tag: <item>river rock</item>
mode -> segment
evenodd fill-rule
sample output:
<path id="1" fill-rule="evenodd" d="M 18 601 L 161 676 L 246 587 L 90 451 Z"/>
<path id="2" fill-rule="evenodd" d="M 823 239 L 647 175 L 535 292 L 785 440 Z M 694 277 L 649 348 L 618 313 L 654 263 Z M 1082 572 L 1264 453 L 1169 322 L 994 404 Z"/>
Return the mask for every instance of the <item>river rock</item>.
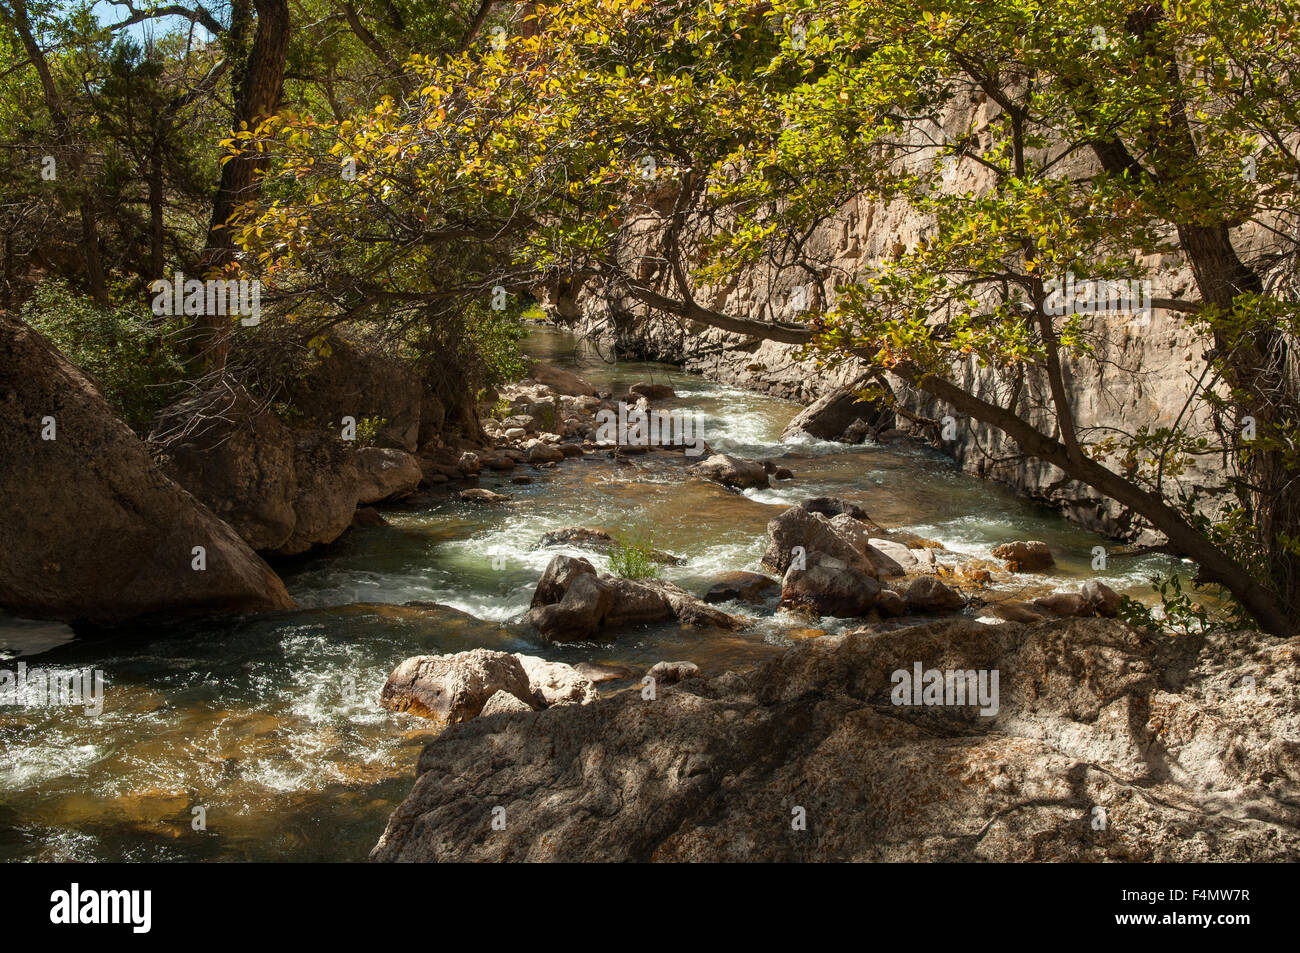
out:
<path id="1" fill-rule="evenodd" d="M 386 710 L 413 714 L 445 724 L 464 722 L 478 716 L 489 699 L 499 691 L 506 691 L 531 708 L 533 694 L 527 673 L 519 658 L 508 653 L 479 648 L 470 651 L 438 656 L 417 656 L 406 659 L 391 673 L 381 691 L 380 702 Z"/>
<path id="2" fill-rule="evenodd" d="M 481 467 L 480 458 L 478 454 L 468 451 L 462 453 L 458 460 L 457 467 L 460 472 L 465 475 L 470 475 L 478 473 Z"/>
<path id="3" fill-rule="evenodd" d="M 872 404 L 859 402 L 856 391 L 850 387 L 840 387 L 832 390 L 799 413 L 787 426 L 780 437 L 784 441 L 802 432 L 819 439 L 828 440 L 842 440 L 847 429 L 861 419 L 870 418 L 877 426 L 892 426 L 893 414 L 886 407 L 874 408 Z"/>
<path id="4" fill-rule="evenodd" d="M 1097 580 L 1088 580 L 1081 588 L 1081 594 L 1096 614 L 1100 616 L 1113 618 L 1119 614 L 1122 602 L 1122 597 L 1108 586 Z"/>
<path id="5" fill-rule="evenodd" d="M 805 568 L 792 564 L 784 576 L 782 587 L 782 605 L 793 608 L 807 609 L 821 616 L 856 618 L 867 614 L 874 604 L 881 588 L 875 576 L 835 558 L 814 552 L 808 554 Z"/>
<path id="6" fill-rule="evenodd" d="M 459 498 L 464 501 L 484 505 L 494 505 L 506 503 L 512 498 L 508 495 L 499 494 L 484 488 L 471 488 L 460 491 Z"/>
<path id="7" fill-rule="evenodd" d="M 1055 565 L 1053 557 L 1046 543 L 1041 541 L 1016 541 L 1000 545 L 992 550 L 992 555 L 1005 561 L 1007 569 L 1012 572 L 1042 572 L 1050 569 Z"/>
<path id="8" fill-rule="evenodd" d="M 702 598 L 708 603 L 717 603 L 731 601 L 741 601 L 760 604 L 766 600 L 766 595 L 780 590 L 780 583 L 762 574 L 743 571 L 734 571 L 723 574 L 712 584 Z"/>
<path id="9" fill-rule="evenodd" d="M 938 612 L 959 610 L 965 606 L 965 599 L 959 592 L 941 582 L 935 576 L 917 576 L 911 583 L 902 596 L 909 611 L 920 612 Z"/>
<path id="10" fill-rule="evenodd" d="M 536 656 L 516 655 L 528 676 L 530 687 L 537 699 L 546 707 L 561 704 L 587 704 L 599 697 L 594 683 L 574 666 L 561 662 L 550 661 Z"/>
<path id="11" fill-rule="evenodd" d="M 388 448 L 369 447 L 359 449 L 355 452 L 358 475 L 358 503 L 363 505 L 408 495 L 416 490 L 424 477 L 418 459 L 405 451 Z"/>
<path id="12" fill-rule="evenodd" d="M 892 540 L 872 536 L 869 541 L 870 548 L 885 558 L 883 560 L 873 556 L 873 562 L 878 562 L 889 574 L 893 574 L 893 567 L 897 566 L 905 572 L 917 570 L 918 564 L 916 557 L 908 547 Z"/>
<path id="13" fill-rule="evenodd" d="M 527 461 L 531 464 L 559 463 L 566 457 L 563 452 L 557 445 L 543 443 L 537 443 L 527 451 Z"/>
<path id="14" fill-rule="evenodd" d="M 817 513 L 832 519 L 837 516 L 845 515 L 863 523 L 876 536 L 882 531 L 859 505 L 838 498 L 828 497 L 818 497 L 809 499 L 798 505 L 810 513 Z"/>
<path id="15" fill-rule="evenodd" d="M 156 466 L 144 444 L 112 411 L 94 382 L 23 321 L 0 311 L 0 457 L 4 490 L 0 497 L 0 605 L 22 616 L 109 624 L 138 616 L 200 612 L 260 612 L 294 607 L 279 578 L 235 532 Z M 204 548 L 206 570 L 194 569 L 196 545 Z"/>
<path id="16" fill-rule="evenodd" d="M 1300 734 L 1300 702 L 1293 687 L 1300 642 L 1244 632 L 1170 638 L 1139 632 L 1110 619 L 1075 619 L 991 626 L 956 618 L 895 630 L 824 636 L 802 642 L 746 675 L 687 681 L 646 702 L 637 691 L 614 694 L 589 705 L 557 707 L 534 716 L 452 726 L 423 750 L 412 792 L 394 812 L 371 857 L 377 861 L 1020 862 L 1287 862 L 1300 855 L 1300 762 L 1291 753 Z M 928 669 L 1001 672 L 997 715 L 984 717 L 969 707 L 892 705 L 893 671 L 909 672 L 918 660 Z M 484 791 L 508 812 L 509 831 L 484 837 Z M 808 830 L 790 832 L 792 807 L 807 810 Z M 592 750 L 601 752 L 600 770 L 592 770 Z M 1096 825 L 1099 806 L 1109 823 Z"/>
<path id="17" fill-rule="evenodd" d="M 648 401 L 670 399 L 676 396 L 673 386 L 661 383 L 638 382 L 631 385 L 627 391 L 635 397 L 643 397 Z"/>
<path id="18" fill-rule="evenodd" d="M 688 468 L 688 474 L 735 489 L 766 488 L 770 486 L 768 473 L 761 463 L 725 454 L 715 454 L 702 462 Z"/>
<path id="19" fill-rule="evenodd" d="M 654 679 L 657 686 L 671 685 L 696 676 L 699 672 L 699 666 L 689 661 L 661 661 L 656 663 L 647 670 L 646 677 Z"/>
<path id="20" fill-rule="evenodd" d="M 882 589 L 876 599 L 874 609 L 883 618 L 895 618 L 904 615 L 907 607 L 904 598 L 896 591 L 889 589 Z"/>
<path id="21" fill-rule="evenodd" d="M 801 506 L 792 506 L 767 524 L 768 545 L 761 562 L 762 567 L 784 576 L 796 556 L 796 548 L 802 548 L 806 561 L 808 553 L 817 552 L 842 561 L 861 570 L 869 570 L 870 564 L 851 542 L 838 534 L 827 518 L 819 513 L 813 513 Z"/>
<path id="22" fill-rule="evenodd" d="M 572 372 L 539 361 L 532 364 L 528 371 L 529 377 L 544 385 L 550 390 L 557 394 L 575 397 L 595 397 L 596 389 L 589 382 Z"/>
<path id="23" fill-rule="evenodd" d="M 357 507 L 353 516 L 351 528 L 376 528 L 390 525 L 380 512 L 373 507 L 367 506 Z"/>
<path id="24" fill-rule="evenodd" d="M 479 717 L 486 717 L 497 714 L 505 714 L 531 712 L 535 710 L 532 706 L 505 690 L 498 690 L 487 701 L 479 713 Z"/>
<path id="25" fill-rule="evenodd" d="M 675 618 L 684 624 L 731 629 L 741 628 L 742 621 L 709 606 L 673 584 L 660 580 L 628 580 L 613 576 L 598 577 L 590 563 L 583 559 L 557 555 L 551 561 L 540 580 L 525 621 L 551 642 L 579 641 L 592 638 L 597 632 L 622 626 L 660 622 Z"/>
<path id="26" fill-rule="evenodd" d="M 1093 611 L 1087 600 L 1079 593 L 1058 592 L 1034 600 L 1033 605 L 1037 608 L 1058 616 L 1073 616 L 1078 617 L 1094 615 Z"/>

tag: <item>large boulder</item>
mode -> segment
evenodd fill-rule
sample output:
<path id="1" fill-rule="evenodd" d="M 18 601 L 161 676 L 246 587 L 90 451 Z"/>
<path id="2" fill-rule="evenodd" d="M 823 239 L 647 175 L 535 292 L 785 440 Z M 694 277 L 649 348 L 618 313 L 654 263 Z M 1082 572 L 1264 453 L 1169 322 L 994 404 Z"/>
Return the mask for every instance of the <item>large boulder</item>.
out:
<path id="1" fill-rule="evenodd" d="M 350 527 L 360 496 L 360 479 L 356 453 L 344 442 L 331 435 L 303 430 L 296 435 L 294 459 L 297 488 L 294 504 L 295 524 L 289 539 L 272 550 L 275 554 L 289 556 L 305 552 L 315 546 L 334 542 Z"/>
<path id="2" fill-rule="evenodd" d="M 801 551 L 805 561 L 809 553 L 818 552 L 861 570 L 868 570 L 872 567 L 864 555 L 849 541 L 837 533 L 830 520 L 819 513 L 813 513 L 800 506 L 792 506 L 767 523 L 768 546 L 760 563 L 764 568 L 784 576 L 791 563 L 797 561 Z"/>
<path id="3" fill-rule="evenodd" d="M 699 478 L 715 482 L 734 489 L 766 488 L 770 487 L 769 476 L 762 463 L 724 454 L 715 454 L 702 462 L 688 468 L 688 473 Z"/>
<path id="4" fill-rule="evenodd" d="M 837 559 L 818 553 L 810 553 L 804 567 L 793 565 L 786 572 L 782 586 L 782 605 L 811 611 L 820 616 L 853 618 L 865 615 L 871 610 L 882 588 L 876 577 Z"/>
<path id="5" fill-rule="evenodd" d="M 841 440 L 850 426 L 861 419 L 873 428 L 883 428 L 893 426 L 893 414 L 887 408 L 859 401 L 857 391 L 850 387 L 840 387 L 832 390 L 797 415 L 787 426 L 781 435 L 783 440 L 802 432 L 819 439 L 828 440 Z"/>
<path id="6" fill-rule="evenodd" d="M 1245 632 L 1171 639 L 1142 633 L 1110 620 L 1070 619 L 1027 625 L 948 620 L 888 631 L 868 631 L 806 640 L 751 672 L 660 685 L 652 702 L 637 692 L 620 692 L 585 706 L 563 706 L 533 715 L 453 726 L 424 749 L 411 793 L 393 813 L 371 857 L 379 861 L 1121 862 L 1294 861 L 1300 854 L 1300 700 L 1293 688 L 1300 643 Z M 899 673 L 909 677 L 918 663 L 931 672 L 1000 673 L 995 714 L 969 704 L 900 704 Z M 505 809 L 507 828 L 486 834 L 488 813 L 496 805 Z"/>
<path id="7" fill-rule="evenodd" d="M 357 450 L 355 455 L 358 474 L 358 503 L 363 505 L 397 497 L 407 496 L 417 489 L 423 478 L 423 473 L 418 458 L 404 451 L 388 448 L 368 447 Z"/>
<path id="8" fill-rule="evenodd" d="M 337 337 L 329 338 L 327 352 L 318 358 L 289 391 L 287 400 L 319 428 L 340 434 L 343 417 L 352 417 L 358 424 L 367 418 L 381 420 L 376 440 L 379 445 L 415 452 L 420 444 L 422 411 L 425 405 L 425 388 L 419 375 L 401 359 L 369 349 Z M 426 439 L 431 436 L 426 428 Z"/>
<path id="9" fill-rule="evenodd" d="M 438 656 L 418 656 L 405 659 L 390 675 L 381 691 L 380 702 L 388 710 L 413 714 L 444 724 L 459 723 L 477 717 L 491 698 L 499 691 L 505 691 L 531 707 L 534 696 L 528 674 L 519 658 L 512 654 L 479 648 L 470 651 Z"/>
<path id="10" fill-rule="evenodd" d="M 156 466 L 144 444 L 111 410 L 93 381 L 23 322 L 0 311 L 0 440 L 4 491 L 0 495 L 0 605 L 20 615 L 107 624 L 144 615 L 195 612 L 251 612 L 292 608 L 293 603 L 278 577 L 237 534 Z"/>
<path id="11" fill-rule="evenodd" d="M 258 404 L 237 384 L 225 383 L 202 393 L 185 398 L 162 411 L 154 421 L 149 441 L 157 450 L 157 458 L 164 471 L 231 526 L 254 550 L 274 550 L 288 542 L 297 521 L 294 507 L 298 494 L 294 433 L 267 408 Z"/>

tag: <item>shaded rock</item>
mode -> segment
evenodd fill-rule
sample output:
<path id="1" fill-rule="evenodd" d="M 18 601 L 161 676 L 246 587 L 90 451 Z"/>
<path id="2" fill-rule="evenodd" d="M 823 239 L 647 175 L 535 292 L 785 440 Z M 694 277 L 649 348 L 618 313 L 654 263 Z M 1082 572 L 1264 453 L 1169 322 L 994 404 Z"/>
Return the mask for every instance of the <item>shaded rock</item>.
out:
<path id="1" fill-rule="evenodd" d="M 870 419 L 876 427 L 892 426 L 893 414 L 886 407 L 860 402 L 854 389 L 849 387 L 840 387 L 831 391 L 800 412 L 787 426 L 780 437 L 785 440 L 801 432 L 822 440 L 841 440 L 848 428 L 860 420 Z"/>
<path id="2" fill-rule="evenodd" d="M 1038 541 L 1016 541 L 1000 545 L 992 550 L 992 555 L 1005 561 L 1008 570 L 1012 572 L 1038 572 L 1050 569 L 1055 565 L 1053 557 L 1045 542 Z"/>
<path id="3" fill-rule="evenodd" d="M 1037 608 L 1059 616 L 1073 616 L 1077 617 L 1093 615 L 1093 611 L 1087 600 L 1080 593 L 1068 593 L 1062 592 L 1035 599 L 1032 604 Z"/>
<path id="4" fill-rule="evenodd" d="M 478 716 L 489 699 L 499 691 L 506 691 L 531 708 L 532 691 L 526 671 L 517 656 L 481 648 L 449 655 L 411 657 L 405 660 L 391 673 L 381 692 L 380 703 L 387 710 L 408 713 L 431 719 L 442 724 L 463 722 Z"/>
<path id="5" fill-rule="evenodd" d="M 114 415 L 95 383 L 24 322 L 0 311 L 0 454 L 4 491 L 0 496 L 0 605 L 24 617 L 107 623 L 144 615 L 198 612 L 253 612 L 292 608 L 293 603 L 279 579 L 239 535 L 157 468 L 141 440 Z M 205 548 L 206 570 L 194 570 L 193 547 Z M 51 423 L 53 439 L 41 439 Z"/>
<path id="6" fill-rule="evenodd" d="M 573 579 L 558 602 L 536 605 L 525 615 L 525 622 L 533 627 L 549 642 L 581 641 L 592 638 L 602 626 L 606 615 L 613 601 L 612 590 L 593 574 L 583 573 Z"/>
<path id="7" fill-rule="evenodd" d="M 515 469 L 518 464 L 511 456 L 503 453 L 496 453 L 484 456 L 481 460 L 481 466 L 485 466 L 489 469 L 496 471 L 509 471 Z"/>
<path id="8" fill-rule="evenodd" d="M 649 400 L 655 400 L 670 399 L 676 396 L 674 389 L 669 384 L 644 382 L 638 382 L 631 385 L 628 390 L 630 394 L 639 397 L 643 397 Z"/>
<path id="9" fill-rule="evenodd" d="M 478 473 L 481 467 L 481 463 L 478 454 L 472 452 L 466 451 L 459 458 L 457 464 L 457 469 L 463 474 L 468 475 Z"/>
<path id="10" fill-rule="evenodd" d="M 932 576 L 919 576 L 913 580 L 902 596 L 909 611 L 920 612 L 954 611 L 964 607 L 965 599 L 961 594 Z"/>
<path id="11" fill-rule="evenodd" d="M 734 571 L 723 574 L 711 586 L 703 596 L 704 601 L 708 603 L 717 603 L 731 601 L 743 601 L 753 603 L 761 603 L 765 601 L 767 594 L 779 591 L 780 583 L 762 574 L 743 571 Z"/>
<path id="12" fill-rule="evenodd" d="M 875 576 L 835 558 L 814 552 L 808 554 L 805 568 L 792 564 L 784 576 L 782 587 L 782 604 L 787 607 L 806 609 L 822 616 L 853 618 L 865 615 L 873 606 L 881 588 Z"/>
<path id="13" fill-rule="evenodd" d="M 794 479 L 794 474 L 789 468 L 779 467 L 771 474 L 773 480 L 780 481 L 789 481 Z"/>
<path id="14" fill-rule="evenodd" d="M 1022 602 L 1009 601 L 990 604 L 983 610 L 985 614 L 1011 622 L 1028 623 L 1040 622 L 1047 617 L 1045 613 Z"/>
<path id="15" fill-rule="evenodd" d="M 418 458 L 401 450 L 375 447 L 359 448 L 355 454 L 358 473 L 358 503 L 366 504 L 408 495 L 416 490 L 424 477 Z"/>
<path id="16" fill-rule="evenodd" d="M 297 519 L 294 509 L 297 493 L 294 432 L 265 407 L 260 406 L 239 385 L 223 384 L 175 403 L 159 413 L 153 423 L 150 442 L 158 450 L 158 461 L 165 472 L 234 529 L 255 550 L 273 550 L 289 541 Z"/>
<path id="17" fill-rule="evenodd" d="M 289 538 L 271 551 L 278 555 L 295 555 L 305 552 L 314 546 L 332 543 L 350 527 L 359 499 L 360 480 L 356 455 L 350 446 L 331 436 L 313 432 L 299 432 L 295 439 L 294 465 L 297 478 L 294 504 L 295 522 Z"/>
<path id="18" fill-rule="evenodd" d="M 534 362 L 528 370 L 529 377 L 544 385 L 556 394 L 578 397 L 595 396 L 596 390 L 590 383 L 574 373 L 543 362 Z"/>
<path id="19" fill-rule="evenodd" d="M 566 458 L 563 452 L 557 445 L 537 443 L 527 451 L 527 461 L 532 464 L 557 463 Z"/>
<path id="20" fill-rule="evenodd" d="M 811 513 L 818 513 L 830 519 L 840 515 L 845 515 L 866 524 L 868 529 L 875 535 L 882 531 L 859 505 L 841 499 L 829 497 L 817 497 L 802 502 L 798 506 Z"/>
<path id="21" fill-rule="evenodd" d="M 768 474 L 761 463 L 723 454 L 715 454 L 702 462 L 688 468 L 688 474 L 736 489 L 766 488 L 770 486 Z"/>
<path id="22" fill-rule="evenodd" d="M 656 663 L 646 672 L 646 676 L 655 679 L 656 685 L 659 686 L 675 684 L 698 674 L 700 666 L 688 661 L 661 661 Z"/>
<path id="23" fill-rule="evenodd" d="M 363 506 L 356 510 L 351 524 L 352 528 L 370 528 L 381 527 L 389 525 L 380 512 L 373 507 Z"/>
<path id="24" fill-rule="evenodd" d="M 1122 602 L 1122 597 L 1108 586 L 1097 580 L 1088 580 L 1081 588 L 1081 594 L 1095 613 L 1101 616 L 1113 618 L 1118 615 Z"/>
<path id="25" fill-rule="evenodd" d="M 535 482 L 535 478 L 527 475 L 517 475 L 511 478 L 511 483 L 517 485 L 530 485 Z"/>
<path id="26" fill-rule="evenodd" d="M 479 713 L 479 717 L 486 717 L 491 715 L 527 712 L 531 712 L 535 710 L 532 706 L 505 690 L 498 690 L 487 701 Z"/>
<path id="27" fill-rule="evenodd" d="M 536 588 L 530 604 L 531 608 L 559 603 L 574 580 L 580 575 L 598 576 L 595 569 L 585 558 L 560 555 L 550 560 Z"/>
<path id="28" fill-rule="evenodd" d="M 322 430 L 339 435 L 342 417 L 351 416 L 359 423 L 368 417 L 381 420 L 376 439 L 378 445 L 413 451 L 419 447 L 422 411 L 426 404 L 425 390 L 420 376 L 402 360 L 363 347 L 335 336 L 329 340 L 328 356 L 319 357 L 303 376 L 294 382 L 288 394 L 288 401 Z"/>
<path id="29" fill-rule="evenodd" d="M 802 642 L 747 675 L 691 680 L 647 703 L 638 692 L 617 693 L 586 706 L 565 706 L 499 725 L 478 721 L 450 728 L 423 750 L 412 792 L 394 812 L 371 857 L 380 861 L 637 861 L 1084 862 L 1289 861 L 1300 855 L 1300 761 L 1294 754 L 1300 711 L 1293 680 L 1300 644 L 1243 632 L 1173 639 L 1142 634 L 1111 620 L 1077 619 L 990 626 L 956 618 L 895 630 L 824 636 Z M 916 661 L 940 671 L 1001 671 L 998 713 L 985 718 L 973 707 L 892 705 L 893 671 L 910 671 Z M 484 837 L 484 790 L 509 813 L 509 830 Z M 795 806 L 807 811 L 807 831 L 790 830 Z M 1109 823 L 1093 824 L 1100 806 Z"/>
<path id="30" fill-rule="evenodd" d="M 882 589 L 876 599 L 873 607 L 882 618 L 893 618 L 903 616 L 906 611 L 906 603 L 902 596 L 894 590 L 888 589 Z"/>

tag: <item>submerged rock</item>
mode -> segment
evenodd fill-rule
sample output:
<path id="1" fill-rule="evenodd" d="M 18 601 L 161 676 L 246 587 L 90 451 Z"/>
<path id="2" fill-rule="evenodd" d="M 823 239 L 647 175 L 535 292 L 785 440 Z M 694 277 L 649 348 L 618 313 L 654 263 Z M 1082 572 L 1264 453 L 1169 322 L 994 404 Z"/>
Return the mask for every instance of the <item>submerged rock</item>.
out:
<path id="1" fill-rule="evenodd" d="M 1293 682 L 1300 640 L 1278 641 L 1253 632 L 1174 639 L 1140 633 L 1112 620 L 1079 619 L 991 626 L 963 620 L 808 639 L 745 675 L 696 678 L 659 689 L 653 702 L 632 691 L 532 715 L 453 726 L 424 749 L 413 790 L 392 815 L 370 858 L 379 861 L 1115 861 L 1140 862 L 1293 860 L 1300 855 L 1300 705 Z M 897 671 L 909 676 L 918 662 L 927 670 L 1000 673 L 996 714 L 981 716 L 977 705 L 897 705 Z M 508 813 L 508 829 L 485 836 L 485 792 Z M 806 830 L 791 828 L 797 808 L 807 817 Z"/>
<path id="2" fill-rule="evenodd" d="M 199 612 L 253 612 L 292 608 L 294 604 L 278 577 L 231 527 L 216 517 L 156 466 L 144 444 L 111 410 L 95 383 L 25 323 L 0 311 L 0 443 L 5 486 L 0 498 L 0 605 L 26 617 L 108 623 L 145 615 Z"/>
<path id="3" fill-rule="evenodd" d="M 490 505 L 507 503 L 511 498 L 509 495 L 499 494 L 484 488 L 471 488 L 460 491 L 459 498 L 464 501 L 477 504 Z"/>

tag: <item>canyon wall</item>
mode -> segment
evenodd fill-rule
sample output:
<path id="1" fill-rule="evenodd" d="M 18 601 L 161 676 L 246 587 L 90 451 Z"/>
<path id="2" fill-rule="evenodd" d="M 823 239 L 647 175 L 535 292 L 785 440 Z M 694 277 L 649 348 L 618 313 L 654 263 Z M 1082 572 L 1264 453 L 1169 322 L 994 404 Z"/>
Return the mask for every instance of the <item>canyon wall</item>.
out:
<path id="1" fill-rule="evenodd" d="M 1214 425 L 1203 405 L 1192 405 L 1188 399 L 1207 378 L 1205 354 L 1210 344 L 1180 313 L 1156 311 L 1144 318 L 1114 312 L 1087 316 L 1084 323 L 1095 357 L 1066 365 L 1069 394 L 1081 437 L 1092 440 L 1179 425 L 1192 434 L 1209 433 Z M 550 293 L 544 300 L 550 313 L 622 357 L 665 361 L 720 382 L 807 403 L 858 379 L 863 369 L 853 360 L 832 368 L 797 359 L 798 348 L 721 331 L 706 325 L 650 311 L 634 299 L 590 282 Z M 1059 469 L 1024 456 L 993 427 L 954 415 L 951 409 L 898 381 L 893 382 L 903 410 L 936 422 L 952 414 L 948 439 L 941 439 L 941 428 L 899 416 L 899 427 L 942 447 L 965 471 L 1006 483 L 1024 495 L 1063 511 L 1070 519 L 1112 537 L 1152 543 L 1156 538 L 1113 502 L 1068 478 Z M 808 310 L 815 311 L 844 284 L 862 280 L 890 258 L 921 241 L 933 226 L 903 202 L 882 203 L 858 196 L 815 230 L 806 244 L 805 258 L 815 263 L 822 282 L 803 285 Z M 726 287 L 694 287 L 696 300 L 716 311 L 759 320 L 799 321 L 797 282 L 809 282 L 805 269 L 759 267 L 737 273 Z M 1178 254 L 1134 255 L 1134 276 L 1147 272 L 1153 297 L 1199 298 L 1188 264 Z M 1224 491 L 1226 463 L 1221 456 L 1201 456 L 1179 473 L 1165 471 L 1163 487 L 1172 496 L 1192 491 L 1212 510 Z M 979 137 L 995 112 L 977 97 L 949 107 L 941 124 L 944 137 Z M 978 194 L 993 184 L 991 171 L 965 157 L 944 166 L 943 189 Z M 1018 409 L 1050 434 L 1054 425 L 1044 380 L 1031 376 Z M 987 398 L 1000 396 L 998 376 L 972 362 L 952 368 L 951 378 Z M 1269 251 L 1261 230 L 1248 226 L 1233 234 L 1240 254 L 1251 264 Z M 645 228 L 642 235 L 627 235 L 621 255 L 655 261 L 653 231 Z M 1064 163 L 1064 175 L 1088 175 L 1090 163 L 1083 158 Z"/>

